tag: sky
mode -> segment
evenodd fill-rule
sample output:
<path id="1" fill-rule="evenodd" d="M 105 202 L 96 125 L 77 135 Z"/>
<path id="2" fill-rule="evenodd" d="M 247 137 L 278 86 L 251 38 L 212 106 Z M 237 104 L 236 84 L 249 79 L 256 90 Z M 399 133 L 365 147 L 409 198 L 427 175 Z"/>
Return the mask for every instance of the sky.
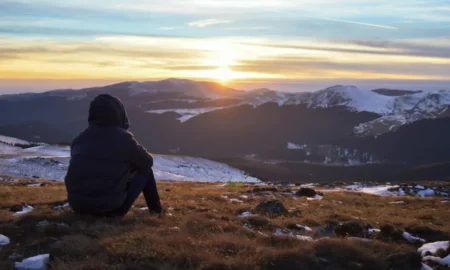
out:
<path id="1" fill-rule="evenodd" d="M 369 1 L 351 0 L 267 0 L 250 1 L 225 0 L 73 0 L 69 1 L 51 0 L 0 0 L 0 94 L 103 85 L 123 81 L 139 81 L 172 78 L 185 78 L 197 80 L 210 80 L 241 89 L 248 89 L 266 86 L 277 90 L 296 91 L 316 90 L 335 84 L 352 84 L 365 88 L 387 87 L 409 89 L 450 89 L 450 0 L 373 0 Z"/>

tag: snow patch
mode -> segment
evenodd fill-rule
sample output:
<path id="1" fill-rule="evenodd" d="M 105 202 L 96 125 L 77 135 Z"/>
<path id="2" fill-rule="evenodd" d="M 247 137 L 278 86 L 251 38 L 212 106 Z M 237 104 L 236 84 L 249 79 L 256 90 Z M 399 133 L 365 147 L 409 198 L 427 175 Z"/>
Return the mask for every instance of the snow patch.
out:
<path id="1" fill-rule="evenodd" d="M 19 139 L 6 136 L 4 136 L 0 135 L 0 143 L 3 143 L 13 145 L 19 144 L 22 145 L 30 145 L 31 143 L 27 141 Z"/>
<path id="2" fill-rule="evenodd" d="M 147 113 L 158 114 L 162 114 L 170 112 L 173 112 L 182 115 L 176 119 L 180 121 L 181 122 L 185 122 L 192 118 L 201 114 L 202 114 L 218 110 L 221 110 L 230 107 L 203 107 L 205 108 L 184 109 L 168 109 L 150 110 L 146 111 Z"/>
<path id="3" fill-rule="evenodd" d="M 412 243 L 419 242 L 424 242 L 422 243 L 426 242 L 426 240 L 418 237 L 416 237 L 407 232 L 403 232 L 402 236 L 403 236 L 404 239 Z"/>
<path id="4" fill-rule="evenodd" d="M 244 218 L 258 216 L 257 214 L 253 214 L 253 213 L 246 211 L 248 212 L 244 212 L 242 213 L 237 217 Z"/>
<path id="5" fill-rule="evenodd" d="M 23 205 L 22 207 L 22 211 L 17 212 L 12 215 L 15 216 L 21 216 L 26 214 L 34 210 L 35 209 L 31 206 L 27 205 Z"/>
<path id="6" fill-rule="evenodd" d="M 231 203 L 243 203 L 243 201 L 238 199 L 233 198 L 229 200 Z"/>
<path id="7" fill-rule="evenodd" d="M 403 204 L 406 202 L 402 201 L 393 201 L 395 202 L 390 202 L 390 204 Z"/>
<path id="8" fill-rule="evenodd" d="M 43 255 L 39 255 L 32 257 L 26 259 L 21 262 L 17 262 L 16 261 L 15 266 L 17 270 L 45 270 L 47 269 L 47 265 L 49 261 L 49 254 L 41 254 Z"/>
<path id="9" fill-rule="evenodd" d="M 0 234 L 0 246 L 4 246 L 10 244 L 10 239 L 6 236 L 2 234 Z"/>
<path id="10" fill-rule="evenodd" d="M 371 186 L 364 186 L 360 184 L 356 184 L 352 185 L 344 186 L 344 188 L 350 191 L 355 192 L 359 192 L 376 195 L 387 196 L 398 196 L 405 193 L 404 192 L 392 191 L 390 190 L 393 189 L 400 187 L 398 186 L 387 185 Z"/>
<path id="11" fill-rule="evenodd" d="M 301 145 L 289 142 L 287 145 L 287 149 L 294 150 L 302 150 L 308 147 L 307 146 L 306 144 Z"/>
<path id="12" fill-rule="evenodd" d="M 311 228 L 305 225 L 296 224 L 296 228 L 297 226 L 298 228 L 306 231 L 307 232 L 311 232 L 312 230 Z"/>
<path id="13" fill-rule="evenodd" d="M 421 270 L 433 270 L 433 268 L 431 268 L 431 267 L 427 265 L 422 263 L 422 267 Z"/>
<path id="14" fill-rule="evenodd" d="M 421 197 L 433 197 L 435 195 L 435 191 L 433 189 L 429 188 L 428 189 L 422 190 L 417 193 L 418 196 Z"/>
<path id="15" fill-rule="evenodd" d="M 302 241 L 314 241 L 311 237 L 307 236 L 299 235 L 297 235 L 290 231 L 284 231 L 281 229 L 276 229 L 274 233 L 273 234 L 277 236 L 287 237 L 291 238 L 295 238 Z"/>
<path id="16" fill-rule="evenodd" d="M 317 193 L 313 198 L 307 197 L 307 200 L 311 201 L 312 200 L 322 200 L 323 198 L 323 196 L 318 195 Z"/>
<path id="17" fill-rule="evenodd" d="M 241 182 L 260 183 L 259 179 L 249 176 L 243 171 L 233 168 L 225 164 L 205 159 L 186 156 L 166 155 L 154 155 L 154 170 L 155 178 L 159 180 L 188 181 L 213 182 Z M 60 181 L 63 181 L 66 175 L 70 157 L 70 148 L 62 146 L 44 145 L 27 149 L 15 148 L 5 156 L 0 156 L 0 170 L 4 175 L 26 177 L 36 177 Z"/>
<path id="18" fill-rule="evenodd" d="M 428 254 L 430 254 L 435 255 L 438 250 L 442 249 L 446 250 L 449 246 L 450 245 L 449 243 L 450 241 L 437 241 L 439 242 L 434 242 L 425 244 L 418 248 L 418 252 L 420 252 L 422 256 L 424 256 Z"/>
<path id="19" fill-rule="evenodd" d="M 423 257 L 423 260 L 427 261 L 431 261 L 439 264 L 443 266 L 450 266 L 450 255 L 448 255 L 444 258 L 443 258 L 432 256 L 427 256 Z"/>

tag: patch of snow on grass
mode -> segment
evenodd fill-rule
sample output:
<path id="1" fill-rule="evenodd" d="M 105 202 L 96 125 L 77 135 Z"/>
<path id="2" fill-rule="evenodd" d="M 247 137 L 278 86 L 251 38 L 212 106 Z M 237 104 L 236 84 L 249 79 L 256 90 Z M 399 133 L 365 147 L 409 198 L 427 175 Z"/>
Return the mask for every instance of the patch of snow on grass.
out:
<path id="1" fill-rule="evenodd" d="M 302 241 L 312 241 L 314 240 L 310 237 L 309 236 L 297 235 L 292 232 L 288 231 L 284 231 L 281 229 L 276 229 L 274 233 L 272 233 L 276 236 L 280 236 L 284 237 L 295 238 Z"/>
<path id="2" fill-rule="evenodd" d="M 426 261 L 431 261 L 439 264 L 443 266 L 450 266 L 450 255 L 448 255 L 444 258 L 441 258 L 433 256 L 426 256 L 422 259 Z"/>
<path id="3" fill-rule="evenodd" d="M 289 142 L 287 145 L 287 149 L 294 150 L 302 150 L 306 148 L 307 146 L 306 144 L 302 145 L 297 144 Z"/>
<path id="4" fill-rule="evenodd" d="M 312 237 L 299 235 L 296 235 L 296 237 L 298 240 L 305 241 L 314 241 Z"/>
<path id="5" fill-rule="evenodd" d="M 257 216 L 259 215 L 253 214 L 252 213 L 247 211 L 248 212 L 244 212 L 239 215 L 240 218 L 252 217 Z"/>
<path id="6" fill-rule="evenodd" d="M 174 112 L 180 115 L 182 115 L 176 119 L 180 121 L 181 122 L 185 122 L 192 118 L 201 114 L 202 114 L 218 110 L 222 110 L 228 107 L 206 107 L 204 108 L 183 109 L 168 109 L 150 110 L 146 111 L 147 113 L 158 114 L 162 114 L 170 112 Z"/>
<path id="7" fill-rule="evenodd" d="M 312 183 L 308 183 L 306 184 L 301 184 L 300 187 L 313 187 L 318 184 Z"/>
<path id="8" fill-rule="evenodd" d="M 403 204 L 406 202 L 402 201 L 392 201 L 394 202 L 390 202 L 390 204 Z"/>
<path id="9" fill-rule="evenodd" d="M 430 267 L 427 265 L 422 263 L 422 266 L 421 270 L 432 270 L 434 269 Z"/>
<path id="10" fill-rule="evenodd" d="M 185 156 L 177 156 L 155 155 L 154 158 L 154 168 L 155 178 L 161 180 L 189 181 L 212 182 L 245 182 L 256 183 L 260 182 L 259 179 L 247 175 L 242 171 L 231 167 L 225 164 L 205 159 Z"/>
<path id="11" fill-rule="evenodd" d="M 296 223 L 296 227 L 297 227 L 304 230 L 308 232 L 311 232 L 312 230 L 311 228 L 305 225 L 297 224 Z"/>
<path id="12" fill-rule="evenodd" d="M 19 216 L 24 215 L 34 210 L 35 209 L 31 206 L 27 205 L 23 205 L 22 207 L 22 211 L 17 212 L 12 215 L 17 216 Z"/>
<path id="13" fill-rule="evenodd" d="M 243 203 L 243 201 L 238 199 L 233 198 L 229 200 L 231 203 Z"/>
<path id="14" fill-rule="evenodd" d="M 418 242 L 422 242 L 422 243 L 426 242 L 425 239 L 424 239 L 417 237 L 414 236 L 407 232 L 403 232 L 402 236 L 403 236 L 404 239 L 412 243 Z"/>
<path id="15" fill-rule="evenodd" d="M 69 203 L 65 203 L 61 205 L 54 206 L 52 209 L 57 211 L 59 210 L 63 210 L 63 209 L 68 207 L 70 206 Z"/>
<path id="16" fill-rule="evenodd" d="M 421 256 L 425 256 L 426 254 L 430 254 L 434 255 L 439 249 L 444 249 L 444 250 L 448 248 L 450 244 L 449 243 L 450 241 L 437 241 L 439 242 L 434 242 L 425 244 L 417 250 L 423 255 Z"/>
<path id="17" fill-rule="evenodd" d="M 431 197 L 435 195 L 435 191 L 433 189 L 427 188 L 429 189 L 419 191 L 417 194 L 419 197 Z"/>
<path id="18" fill-rule="evenodd" d="M 47 269 L 47 265 L 49 260 L 49 254 L 41 254 L 43 255 L 39 255 L 32 257 L 26 259 L 21 262 L 17 262 L 16 261 L 15 266 L 17 270 L 43 270 Z"/>
<path id="19" fill-rule="evenodd" d="M 322 200 L 323 198 L 324 197 L 317 194 L 312 198 L 308 197 L 307 200 Z"/>
<path id="20" fill-rule="evenodd" d="M 389 196 L 398 196 L 400 192 L 392 191 L 390 190 L 393 189 L 398 188 L 398 186 L 387 185 L 371 186 L 364 186 L 359 184 L 355 184 L 355 185 L 344 186 L 344 188 L 351 190 L 349 191 L 359 192 L 376 195 Z"/>
<path id="21" fill-rule="evenodd" d="M 0 234 L 0 246 L 4 246 L 10 244 L 10 239 L 6 236 L 2 234 Z"/>
<path id="22" fill-rule="evenodd" d="M 41 185 L 41 183 L 38 183 L 34 184 L 27 184 L 28 187 L 40 187 Z"/>
<path id="23" fill-rule="evenodd" d="M 379 233 L 382 231 L 379 229 L 373 228 L 369 228 L 368 231 L 370 234 L 375 233 Z"/>

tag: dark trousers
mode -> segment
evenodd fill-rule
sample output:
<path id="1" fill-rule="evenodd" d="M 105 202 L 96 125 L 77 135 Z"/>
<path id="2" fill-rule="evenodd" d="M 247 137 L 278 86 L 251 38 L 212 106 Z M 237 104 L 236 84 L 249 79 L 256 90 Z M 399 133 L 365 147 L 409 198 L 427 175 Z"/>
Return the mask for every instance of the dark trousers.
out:
<path id="1" fill-rule="evenodd" d="M 131 208 L 133 204 L 139 196 L 141 192 L 143 193 L 145 200 L 150 212 L 161 213 L 162 209 L 159 196 L 157 187 L 154 175 L 152 170 L 144 173 L 135 172 L 130 179 L 127 189 L 127 196 L 125 201 L 120 208 L 104 214 L 107 216 L 124 216 L 128 213 Z"/>

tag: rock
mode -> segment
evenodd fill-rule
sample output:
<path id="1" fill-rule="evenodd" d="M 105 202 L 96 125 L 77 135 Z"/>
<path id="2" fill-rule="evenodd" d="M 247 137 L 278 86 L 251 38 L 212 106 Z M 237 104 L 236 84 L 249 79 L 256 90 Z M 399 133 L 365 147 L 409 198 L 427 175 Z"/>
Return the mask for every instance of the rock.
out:
<path id="1" fill-rule="evenodd" d="M 298 217 L 302 216 L 303 212 L 302 214 L 302 211 L 297 209 L 298 210 L 294 210 L 289 212 L 289 216 L 294 217 Z"/>
<path id="2" fill-rule="evenodd" d="M 355 220 L 341 224 L 337 225 L 334 229 L 334 233 L 335 232 L 337 236 L 346 237 L 350 236 L 355 237 L 366 237 L 368 234 L 367 224 L 363 222 Z"/>
<path id="3" fill-rule="evenodd" d="M 10 206 L 9 211 L 14 212 L 18 212 L 22 211 L 23 208 L 22 205 L 15 205 L 11 207 Z"/>
<path id="4" fill-rule="evenodd" d="M 439 230 L 435 230 L 427 226 L 410 226 L 406 228 L 406 232 L 407 231 L 416 236 L 422 238 L 426 239 L 430 242 L 434 242 L 439 241 L 443 239 L 448 239 L 450 238 L 450 234 L 448 233 L 443 232 Z"/>
<path id="5" fill-rule="evenodd" d="M 283 203 L 278 200 L 270 200 L 272 201 L 267 201 L 263 202 L 256 206 L 256 207 L 253 212 L 263 215 L 274 216 L 274 217 L 288 214 L 288 210 L 286 208 L 283 204 Z"/>
<path id="6" fill-rule="evenodd" d="M 311 197 L 309 198 L 315 197 L 317 193 L 314 189 L 308 188 L 302 188 L 296 192 L 296 196 L 305 197 Z"/>
<path id="7" fill-rule="evenodd" d="M 389 269 L 407 270 L 414 269 L 421 269 L 421 263 L 422 259 L 419 253 L 415 252 L 400 252 L 388 256 L 386 259 L 387 264 L 389 265 Z"/>
<path id="8" fill-rule="evenodd" d="M 263 217 L 255 216 L 251 216 L 244 219 L 244 220 L 246 223 L 251 225 L 256 228 L 260 228 L 265 227 L 269 225 L 269 220 Z"/>
<path id="9" fill-rule="evenodd" d="M 330 223 L 322 227 L 318 228 L 314 234 L 314 238 L 316 239 L 330 237 L 335 237 L 336 235 L 334 231 L 334 225 Z"/>
<path id="10" fill-rule="evenodd" d="M 398 241 L 402 242 L 406 240 L 404 238 L 403 235 L 403 230 L 396 228 L 393 226 L 388 224 L 386 225 L 382 225 L 380 228 L 380 236 L 384 239 L 392 241 Z"/>

